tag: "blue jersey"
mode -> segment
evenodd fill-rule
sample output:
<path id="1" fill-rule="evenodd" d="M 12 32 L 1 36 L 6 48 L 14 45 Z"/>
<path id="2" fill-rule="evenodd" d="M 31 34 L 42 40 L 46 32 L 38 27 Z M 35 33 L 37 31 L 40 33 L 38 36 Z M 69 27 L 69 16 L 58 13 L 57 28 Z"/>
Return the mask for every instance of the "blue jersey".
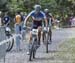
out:
<path id="1" fill-rule="evenodd" d="M 40 21 L 44 19 L 46 19 L 46 17 L 44 13 L 45 12 L 40 11 L 37 15 L 35 11 L 35 10 L 31 12 L 30 12 L 28 16 L 31 16 L 34 21 Z"/>
<path id="2" fill-rule="evenodd" d="M 37 14 L 35 11 L 36 10 L 34 10 L 30 12 L 26 18 L 31 17 L 32 17 L 33 21 L 32 26 L 32 30 L 33 28 L 36 29 L 40 26 L 42 26 L 42 23 L 43 19 L 46 19 L 45 13 L 41 11 Z M 26 20 L 25 19 L 25 21 L 26 21 Z"/>
<path id="3" fill-rule="evenodd" d="M 9 16 L 5 16 L 3 20 L 4 24 L 6 24 L 10 21 L 10 17 Z"/>

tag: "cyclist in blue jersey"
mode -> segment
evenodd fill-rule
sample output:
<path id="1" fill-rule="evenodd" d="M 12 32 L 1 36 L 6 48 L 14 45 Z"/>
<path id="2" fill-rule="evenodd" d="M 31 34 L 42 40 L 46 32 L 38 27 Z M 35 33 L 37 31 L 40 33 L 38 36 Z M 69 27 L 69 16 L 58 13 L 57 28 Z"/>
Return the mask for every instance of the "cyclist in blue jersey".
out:
<path id="1" fill-rule="evenodd" d="M 38 29 L 38 37 L 39 41 L 38 39 L 38 45 L 40 45 L 41 32 L 42 28 L 42 21 L 44 20 L 46 24 L 47 27 L 47 22 L 46 17 L 43 11 L 41 11 L 41 6 L 39 5 L 35 5 L 34 8 L 34 10 L 29 13 L 24 22 L 24 24 L 25 26 L 30 16 L 32 19 L 32 29 Z M 29 45 L 31 45 L 32 35 L 30 31 L 30 36 L 29 43 L 30 41 Z M 29 52 L 26 53 L 29 54 Z"/>

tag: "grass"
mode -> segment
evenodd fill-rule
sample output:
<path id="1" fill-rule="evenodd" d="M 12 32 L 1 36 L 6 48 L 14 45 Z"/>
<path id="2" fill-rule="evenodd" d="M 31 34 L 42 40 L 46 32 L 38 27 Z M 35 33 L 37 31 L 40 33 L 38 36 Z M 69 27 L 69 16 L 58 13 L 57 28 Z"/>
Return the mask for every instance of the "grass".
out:
<path id="1" fill-rule="evenodd" d="M 67 40 L 61 44 L 59 45 L 59 49 L 57 49 L 61 52 L 57 52 L 55 55 L 55 57 L 57 60 L 61 60 L 62 62 L 63 63 L 75 63 L 75 38 L 74 38 Z"/>

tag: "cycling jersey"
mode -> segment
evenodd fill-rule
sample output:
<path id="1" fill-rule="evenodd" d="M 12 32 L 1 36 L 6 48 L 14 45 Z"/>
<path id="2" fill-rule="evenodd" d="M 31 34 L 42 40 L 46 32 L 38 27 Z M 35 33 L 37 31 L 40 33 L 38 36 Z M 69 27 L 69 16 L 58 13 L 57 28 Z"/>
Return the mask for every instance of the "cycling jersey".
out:
<path id="1" fill-rule="evenodd" d="M 15 20 L 16 24 L 20 24 L 22 19 L 21 14 L 20 16 L 19 14 L 15 16 Z"/>
<path id="2" fill-rule="evenodd" d="M 3 19 L 3 23 L 6 24 L 8 23 L 9 24 L 8 22 L 10 22 L 10 17 L 9 16 L 5 16 Z"/>
<path id="3" fill-rule="evenodd" d="M 32 28 L 39 28 L 37 27 L 42 26 L 42 20 L 45 19 L 46 19 L 46 17 L 44 13 L 45 12 L 40 11 L 37 15 L 35 11 L 35 10 L 31 12 L 30 12 L 28 16 L 31 16 L 33 20 Z"/>
<path id="4" fill-rule="evenodd" d="M 45 14 L 48 22 L 48 26 L 52 26 L 52 18 L 49 14 L 48 12 L 47 14 Z M 44 25 L 45 27 L 45 22 Z"/>

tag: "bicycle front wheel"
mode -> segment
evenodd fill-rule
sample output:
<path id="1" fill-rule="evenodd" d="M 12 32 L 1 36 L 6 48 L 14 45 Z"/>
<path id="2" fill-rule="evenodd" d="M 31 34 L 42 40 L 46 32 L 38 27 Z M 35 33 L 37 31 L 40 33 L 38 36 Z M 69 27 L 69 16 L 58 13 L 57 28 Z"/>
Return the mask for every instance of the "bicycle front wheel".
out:
<path id="1" fill-rule="evenodd" d="M 14 44 L 14 40 L 13 38 L 11 42 L 7 42 L 6 46 L 7 46 L 6 52 L 8 52 L 12 50 Z"/>
<path id="2" fill-rule="evenodd" d="M 46 46 L 46 53 L 48 53 L 48 34 L 46 34 L 46 44 L 45 42 Z"/>
<path id="3" fill-rule="evenodd" d="M 33 53 L 34 49 L 33 51 L 34 46 L 33 44 L 30 50 L 29 61 L 32 61 L 32 57 Z"/>

